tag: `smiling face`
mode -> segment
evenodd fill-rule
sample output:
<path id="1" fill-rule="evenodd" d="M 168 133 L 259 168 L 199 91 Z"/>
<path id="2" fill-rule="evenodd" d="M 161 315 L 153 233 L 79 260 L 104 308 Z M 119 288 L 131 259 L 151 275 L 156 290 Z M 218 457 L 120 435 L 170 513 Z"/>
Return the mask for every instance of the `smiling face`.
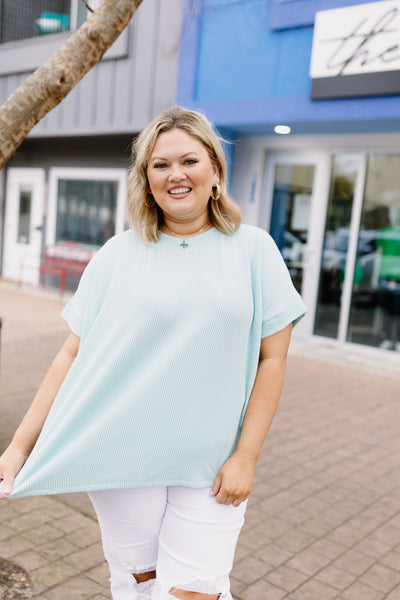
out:
<path id="1" fill-rule="evenodd" d="M 208 218 L 208 204 L 213 185 L 219 182 L 219 168 L 211 162 L 209 155 L 206 149 L 198 140 L 181 129 L 176 128 L 159 134 L 148 163 L 147 174 L 150 191 L 156 202 L 163 212 L 164 218 L 166 223 L 204 224 Z"/>

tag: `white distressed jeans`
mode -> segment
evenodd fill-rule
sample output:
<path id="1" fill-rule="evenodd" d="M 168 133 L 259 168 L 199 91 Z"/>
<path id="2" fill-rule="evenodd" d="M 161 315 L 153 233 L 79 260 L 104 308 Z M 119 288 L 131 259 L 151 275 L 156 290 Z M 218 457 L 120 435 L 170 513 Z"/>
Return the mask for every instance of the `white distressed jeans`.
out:
<path id="1" fill-rule="evenodd" d="M 210 488 L 195 488 L 172 486 L 98 491 L 89 493 L 101 529 L 104 552 L 110 571 L 111 590 L 113 600 L 177 600 L 170 592 L 174 590 L 185 590 L 207 594 L 220 594 L 219 600 L 233 600 L 230 592 L 229 575 L 232 568 L 235 548 L 244 519 L 247 501 L 238 506 L 218 504 L 215 497 L 209 497 Z M 156 578 L 138 584 L 133 575 L 156 570 Z"/>

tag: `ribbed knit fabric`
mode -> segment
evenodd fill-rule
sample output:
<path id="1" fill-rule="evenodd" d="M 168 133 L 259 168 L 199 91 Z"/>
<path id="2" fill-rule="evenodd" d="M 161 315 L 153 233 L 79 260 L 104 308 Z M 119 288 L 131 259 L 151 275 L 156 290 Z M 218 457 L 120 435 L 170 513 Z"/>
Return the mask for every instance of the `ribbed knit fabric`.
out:
<path id="1" fill-rule="evenodd" d="M 130 487 L 180 485 L 194 487 L 212 486 L 217 472 L 236 447 L 244 414 L 256 374 L 261 338 L 273 334 L 304 315 L 305 306 L 294 288 L 282 257 L 268 233 L 258 228 L 242 225 L 237 233 L 229 236 L 213 229 L 187 240 L 188 247 L 182 248 L 179 239 L 162 234 L 159 243 L 147 247 L 131 229 L 108 241 L 92 260 L 83 274 L 77 291 L 62 313 L 74 333 L 81 338 L 79 352 L 54 402 L 40 436 L 28 460 L 16 479 L 12 497 Z"/>

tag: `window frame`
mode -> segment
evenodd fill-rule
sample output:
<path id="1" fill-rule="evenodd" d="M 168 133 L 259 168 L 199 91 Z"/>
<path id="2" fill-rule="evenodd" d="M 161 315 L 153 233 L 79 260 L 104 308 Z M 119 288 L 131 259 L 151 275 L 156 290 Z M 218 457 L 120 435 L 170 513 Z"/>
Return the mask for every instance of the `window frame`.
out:
<path id="1" fill-rule="evenodd" d="M 54 167 L 49 170 L 48 205 L 46 229 L 45 242 L 46 245 L 52 245 L 56 243 L 56 232 L 58 189 L 58 183 L 60 179 L 98 181 L 116 181 L 118 185 L 114 235 L 118 234 L 125 230 L 125 225 L 127 220 L 126 213 L 127 181 L 128 172 L 126 169 L 110 168 L 86 168 Z"/>

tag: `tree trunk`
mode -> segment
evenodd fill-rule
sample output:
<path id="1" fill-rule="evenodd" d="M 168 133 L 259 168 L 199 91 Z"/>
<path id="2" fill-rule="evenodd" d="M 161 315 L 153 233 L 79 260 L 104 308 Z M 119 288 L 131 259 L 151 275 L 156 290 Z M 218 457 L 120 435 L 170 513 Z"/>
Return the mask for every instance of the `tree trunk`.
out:
<path id="1" fill-rule="evenodd" d="M 80 28 L 65 42 L 61 48 L 19 86 L 6 101 L 0 109 L 0 170 L 39 120 L 62 100 L 84 76 L 102 57 L 129 22 L 134 13 L 143 0 L 104 0 L 101 4 Z"/>

